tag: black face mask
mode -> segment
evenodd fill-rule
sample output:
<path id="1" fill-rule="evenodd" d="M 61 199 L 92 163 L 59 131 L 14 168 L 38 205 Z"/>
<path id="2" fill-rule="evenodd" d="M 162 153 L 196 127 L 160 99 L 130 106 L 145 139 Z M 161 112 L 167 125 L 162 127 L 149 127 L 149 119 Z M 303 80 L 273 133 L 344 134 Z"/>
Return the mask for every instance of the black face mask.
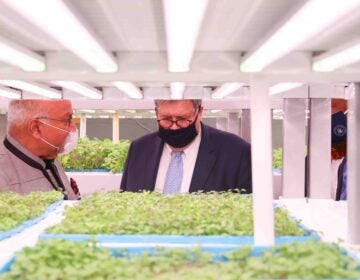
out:
<path id="1" fill-rule="evenodd" d="M 196 130 L 195 124 L 197 119 L 197 116 L 192 124 L 191 124 L 187 127 L 174 130 L 169 129 L 165 129 L 160 126 L 159 127 L 158 136 L 165 142 L 171 146 L 175 148 L 180 148 L 186 146 L 193 141 L 198 134 Z"/>

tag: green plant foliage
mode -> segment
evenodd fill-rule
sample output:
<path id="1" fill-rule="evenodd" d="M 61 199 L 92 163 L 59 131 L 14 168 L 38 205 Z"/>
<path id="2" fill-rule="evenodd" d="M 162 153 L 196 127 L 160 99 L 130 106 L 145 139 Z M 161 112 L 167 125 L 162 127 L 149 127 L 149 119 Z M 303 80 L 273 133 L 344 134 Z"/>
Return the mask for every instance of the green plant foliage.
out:
<path id="1" fill-rule="evenodd" d="M 165 196 L 159 193 L 153 192 L 134 193 L 130 192 L 113 192 L 104 194 L 95 194 L 82 200 L 74 207 L 65 208 L 66 217 L 60 224 L 50 228 L 47 232 L 54 233 L 114 234 L 158 234 L 181 235 L 253 235 L 253 227 L 252 202 L 251 196 L 231 192 L 188 195 L 180 195 Z M 298 227 L 299 221 L 290 219 L 284 210 L 277 208 L 275 212 L 275 227 L 277 235 L 304 235 L 304 231 Z"/>
<path id="2" fill-rule="evenodd" d="M 19 279 L 119 279 L 235 279 L 354 279 L 360 279 L 359 265 L 354 260 L 343 254 L 338 245 L 321 243 L 311 240 L 300 244 L 292 243 L 273 247 L 258 256 L 250 256 L 251 248 L 247 247 L 223 254 L 227 261 L 221 262 L 211 262 L 211 254 L 203 252 L 199 248 L 168 250 L 159 248 L 154 255 L 143 253 L 139 256 L 122 254 L 120 252 L 121 257 L 115 257 L 106 249 L 97 247 L 93 242 L 84 243 L 61 240 L 45 240 L 40 242 L 34 248 L 26 248 L 21 252 L 17 253 L 15 263 L 11 266 L 11 271 L 0 276 L 2 280 Z"/>
<path id="3" fill-rule="evenodd" d="M 60 192 L 54 191 L 49 192 L 33 192 L 27 195 L 22 195 L 17 193 L 11 192 L 0 192 L 0 231 L 5 231 L 15 227 L 28 220 L 37 216 L 43 212 L 49 205 L 61 199 L 63 196 Z"/>
<path id="4" fill-rule="evenodd" d="M 108 169 L 112 172 L 116 173 L 120 172 L 123 168 L 124 163 L 127 155 L 130 143 L 128 140 L 122 140 L 117 144 L 112 143 L 112 141 L 108 139 L 102 141 L 96 138 L 92 139 L 86 138 L 79 138 L 77 144 L 76 148 L 67 155 L 60 155 L 58 158 L 65 169 L 73 169 L 77 170 L 92 169 Z"/>
<path id="5" fill-rule="evenodd" d="M 280 169 L 282 168 L 282 149 L 280 148 L 275 148 L 277 149 L 273 149 L 273 168 Z"/>

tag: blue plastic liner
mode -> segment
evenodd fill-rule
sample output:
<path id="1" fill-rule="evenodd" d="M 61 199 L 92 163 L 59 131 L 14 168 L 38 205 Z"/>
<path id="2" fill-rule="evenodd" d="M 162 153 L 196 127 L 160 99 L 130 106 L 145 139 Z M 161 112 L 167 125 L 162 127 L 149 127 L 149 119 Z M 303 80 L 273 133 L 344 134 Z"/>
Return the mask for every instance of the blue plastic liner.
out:
<path id="1" fill-rule="evenodd" d="M 103 168 L 91 169 L 78 169 L 66 168 L 65 171 L 68 172 L 95 172 L 106 173 L 110 173 L 110 169 Z"/>
<path id="2" fill-rule="evenodd" d="M 220 246 L 216 246 L 208 245 L 204 244 L 200 245 L 202 251 L 211 253 L 213 254 L 212 261 L 216 262 L 220 261 L 220 262 L 228 260 L 222 254 L 238 249 L 242 247 L 247 244 L 240 244 L 228 246 L 225 245 L 230 243 L 225 243 Z M 151 254 L 156 254 L 157 247 L 150 247 L 145 245 L 145 246 L 127 248 L 122 252 L 119 251 L 119 247 L 113 247 L 109 246 L 108 248 L 112 253 L 115 257 L 119 257 L 120 255 L 124 257 L 135 254 L 140 254 L 144 252 L 147 252 Z M 15 255 L 8 260 L 0 266 L 0 275 L 10 270 L 12 265 L 15 261 Z M 265 251 L 269 249 L 269 246 L 252 246 L 251 256 L 259 256 Z M 344 254 L 348 256 L 358 262 L 360 268 L 360 258 L 351 252 L 345 249 L 342 249 Z M 204 238 L 215 241 L 219 241 L 224 240 L 224 236 L 207 236 L 210 238 Z M 227 242 L 231 242 L 236 241 L 239 237 L 230 237 L 225 238 Z M 127 236 L 123 238 L 127 241 L 131 241 L 135 236 Z M 180 238 L 177 240 L 183 241 L 188 239 L 186 238 L 184 239 Z M 148 239 L 149 235 L 141 235 Z M 168 249 L 175 248 L 164 246 Z M 162 240 L 164 236 L 160 236 L 160 240 Z M 188 237 L 192 240 L 193 240 L 193 237 Z M 112 237 L 108 240 L 112 241 Z M 82 241 L 78 239 L 74 241 Z M 291 241 L 299 241 L 294 239 Z M 130 237 L 130 240 L 125 238 Z M 196 246 L 196 243 L 191 245 Z"/>
<path id="3" fill-rule="evenodd" d="M 180 244 L 187 244 L 200 245 L 203 247 L 206 243 L 209 247 L 212 244 L 220 244 L 225 245 L 228 247 L 232 245 L 237 248 L 240 245 L 249 245 L 253 246 L 254 242 L 254 236 L 238 236 L 216 235 L 166 235 L 150 234 L 151 235 L 140 234 L 126 235 L 114 234 L 52 234 L 44 233 L 39 235 L 39 239 L 62 239 L 72 241 L 85 241 L 91 239 L 101 243 L 128 243 L 126 249 L 129 250 L 138 250 L 138 243 L 149 243 L 146 245 L 142 245 L 151 248 L 159 244 L 163 243 Z M 294 241 L 301 242 L 311 239 L 320 240 L 320 236 L 316 232 L 309 229 L 300 223 L 298 227 L 304 230 L 304 236 L 281 236 L 275 237 L 275 245 L 277 245 Z M 278 205 L 274 204 L 274 208 L 280 207 Z M 291 220 L 295 218 L 290 216 Z M 132 248 L 130 244 L 134 244 Z"/>
<path id="4" fill-rule="evenodd" d="M 63 199 L 59 200 L 60 201 L 55 202 L 47 207 L 40 215 L 33 218 L 24 222 L 18 226 L 15 227 L 6 231 L 0 232 L 0 241 L 4 239 L 12 236 L 32 226 L 37 223 L 43 219 L 51 212 L 55 209 L 62 203 Z"/>
<path id="5" fill-rule="evenodd" d="M 160 243 L 183 244 L 215 244 L 232 245 L 236 246 L 241 245 L 254 245 L 254 236 L 217 236 L 213 235 L 209 236 L 195 236 L 173 235 L 127 235 L 105 234 L 98 234 L 94 235 L 84 234 L 45 234 L 40 234 L 39 239 L 62 239 L 72 241 L 85 241 L 91 239 L 103 243 L 133 243 L 135 247 L 137 243 Z M 300 242 L 313 238 L 319 240 L 320 238 L 315 232 L 304 236 L 280 236 L 275 238 L 275 244 L 277 245 L 293 241 Z"/>
<path id="6" fill-rule="evenodd" d="M 10 271 L 11 267 L 15 260 L 15 256 L 14 256 L 12 257 L 11 257 L 6 261 L 2 264 L 0 264 L 0 277 L 2 272 L 3 273 Z"/>

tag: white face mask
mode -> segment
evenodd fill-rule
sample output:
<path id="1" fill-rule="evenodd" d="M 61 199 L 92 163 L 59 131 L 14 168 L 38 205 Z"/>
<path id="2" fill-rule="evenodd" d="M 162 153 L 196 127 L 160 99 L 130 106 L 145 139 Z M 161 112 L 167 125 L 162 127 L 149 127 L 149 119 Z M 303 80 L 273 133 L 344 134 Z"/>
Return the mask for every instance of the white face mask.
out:
<path id="1" fill-rule="evenodd" d="M 56 146 L 52 144 L 46 140 L 44 138 L 40 137 L 41 140 L 49 145 L 54 148 L 58 150 L 59 153 L 63 154 L 67 154 L 69 153 L 76 147 L 78 138 L 78 133 L 77 129 L 74 131 L 68 131 L 63 129 L 44 122 L 41 123 L 48 125 L 49 126 L 68 133 L 67 137 L 66 137 L 62 146 Z"/>

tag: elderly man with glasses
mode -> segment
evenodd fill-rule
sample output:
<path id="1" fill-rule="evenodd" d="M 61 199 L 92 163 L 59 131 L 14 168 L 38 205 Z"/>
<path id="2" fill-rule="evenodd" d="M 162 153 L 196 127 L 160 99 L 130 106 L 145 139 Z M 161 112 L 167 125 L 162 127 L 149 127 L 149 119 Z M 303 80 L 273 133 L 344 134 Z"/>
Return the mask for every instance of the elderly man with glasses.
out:
<path id="1" fill-rule="evenodd" d="M 65 199 L 75 200 L 81 198 L 75 181 L 71 179 L 69 181 L 63 169 L 60 165 L 56 158 L 59 153 L 64 153 L 68 152 L 76 145 L 77 135 L 76 125 L 72 122 L 72 106 L 70 100 L 36 100 L 26 99 L 24 100 L 12 100 L 9 105 L 7 117 L 7 134 L 0 146 L 0 190 L 11 191 L 25 194 L 34 191 L 45 191 L 56 190 L 63 193 Z"/>
<path id="2" fill-rule="evenodd" d="M 237 189 L 244 193 L 252 193 L 251 160 L 250 145 L 238 136 L 209 127 L 201 122 L 203 110 L 200 100 L 155 100 L 155 107 L 159 129 L 157 132 L 147 135 L 136 140 L 131 144 L 126 162 L 121 184 L 121 190 L 134 192 L 144 190 L 161 192 L 165 194 L 219 191 L 224 191 Z"/>

